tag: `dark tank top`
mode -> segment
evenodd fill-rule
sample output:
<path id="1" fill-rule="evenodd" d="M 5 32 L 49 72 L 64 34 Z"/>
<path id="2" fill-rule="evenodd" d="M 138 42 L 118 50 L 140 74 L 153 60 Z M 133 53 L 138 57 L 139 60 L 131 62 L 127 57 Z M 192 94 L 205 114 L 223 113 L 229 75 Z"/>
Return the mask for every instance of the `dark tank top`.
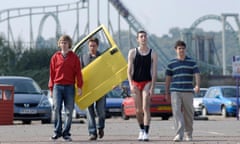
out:
<path id="1" fill-rule="evenodd" d="M 150 49 L 149 53 L 146 55 L 141 55 L 136 47 L 136 55 L 134 59 L 133 64 L 134 68 L 132 80 L 137 81 L 135 82 L 150 81 L 152 80 L 151 73 L 151 55 L 152 49 Z"/>

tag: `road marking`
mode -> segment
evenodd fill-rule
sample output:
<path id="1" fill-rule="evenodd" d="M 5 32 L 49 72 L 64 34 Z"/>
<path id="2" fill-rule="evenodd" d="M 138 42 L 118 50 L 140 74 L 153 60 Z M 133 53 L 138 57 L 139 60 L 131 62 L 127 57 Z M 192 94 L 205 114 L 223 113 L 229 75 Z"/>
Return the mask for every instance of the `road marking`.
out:
<path id="1" fill-rule="evenodd" d="M 225 134 L 224 133 L 214 132 L 201 131 L 197 131 L 203 133 L 207 133 L 211 134 L 224 136 Z"/>

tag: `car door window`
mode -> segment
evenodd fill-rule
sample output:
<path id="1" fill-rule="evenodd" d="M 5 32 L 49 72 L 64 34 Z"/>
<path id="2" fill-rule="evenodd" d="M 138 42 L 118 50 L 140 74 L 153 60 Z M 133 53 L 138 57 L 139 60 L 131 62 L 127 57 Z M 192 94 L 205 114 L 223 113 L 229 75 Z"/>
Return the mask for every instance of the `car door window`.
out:
<path id="1" fill-rule="evenodd" d="M 223 88 L 223 96 L 226 97 L 236 97 L 236 88 Z"/>
<path id="2" fill-rule="evenodd" d="M 101 54 L 105 52 L 105 51 L 111 47 L 111 45 L 106 36 L 107 35 L 105 35 L 103 30 L 101 30 L 99 31 L 93 35 L 91 37 L 92 37 L 98 38 L 99 40 L 98 50 L 100 53 Z M 82 57 L 86 54 L 88 54 L 88 39 L 89 41 L 90 36 L 89 38 L 88 38 L 81 44 L 80 48 L 76 49 L 75 53 L 77 54 L 79 58 L 84 58 Z M 84 66 L 84 67 L 90 64 L 89 62 L 88 64 Z"/>
<path id="3" fill-rule="evenodd" d="M 220 90 L 219 89 L 215 89 L 214 98 L 216 98 L 220 96 L 221 94 Z"/>
<path id="4" fill-rule="evenodd" d="M 217 93 L 217 89 L 215 88 L 211 88 L 213 89 L 210 89 L 208 94 L 207 97 L 210 98 L 214 98 L 215 97 Z"/>

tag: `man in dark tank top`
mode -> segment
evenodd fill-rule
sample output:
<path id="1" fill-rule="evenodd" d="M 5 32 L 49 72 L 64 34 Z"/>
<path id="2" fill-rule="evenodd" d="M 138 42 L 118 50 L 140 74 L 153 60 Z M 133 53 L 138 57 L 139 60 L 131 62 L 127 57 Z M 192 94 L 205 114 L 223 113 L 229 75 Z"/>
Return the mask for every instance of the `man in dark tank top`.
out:
<path id="1" fill-rule="evenodd" d="M 151 49 L 147 47 L 147 33 L 144 31 L 139 31 L 137 34 L 137 41 L 139 45 L 137 48 L 130 49 L 129 53 L 128 54 L 128 71 L 127 69 L 128 78 L 130 86 L 131 93 L 134 97 L 135 100 L 136 116 L 140 129 L 138 140 L 144 141 L 148 141 L 149 139 L 148 137 L 150 121 L 150 98 L 153 93 L 154 89 L 154 85 L 157 78 L 157 54 Z"/>

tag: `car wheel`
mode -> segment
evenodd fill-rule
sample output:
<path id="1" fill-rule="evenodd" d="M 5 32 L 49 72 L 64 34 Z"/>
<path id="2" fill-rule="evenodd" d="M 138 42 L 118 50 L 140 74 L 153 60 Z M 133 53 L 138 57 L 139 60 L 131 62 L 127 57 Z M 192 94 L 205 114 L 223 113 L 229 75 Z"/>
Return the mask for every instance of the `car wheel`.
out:
<path id="1" fill-rule="evenodd" d="M 204 106 L 202 109 L 202 116 L 205 116 L 203 117 L 207 116 L 207 110 Z"/>
<path id="2" fill-rule="evenodd" d="M 43 124 L 47 124 L 51 123 L 51 119 L 45 119 L 47 120 L 42 120 L 41 123 Z"/>
<path id="3" fill-rule="evenodd" d="M 31 124 L 31 120 L 23 120 L 22 123 L 25 124 Z"/>
<path id="4" fill-rule="evenodd" d="M 75 116 L 76 119 L 79 119 L 80 117 L 80 115 L 76 113 Z"/>
<path id="5" fill-rule="evenodd" d="M 122 119 L 125 120 L 129 120 L 129 116 L 126 115 L 124 111 L 124 106 L 122 106 L 121 115 Z"/>
<path id="6" fill-rule="evenodd" d="M 105 117 L 107 118 L 111 118 L 113 116 L 108 112 L 107 111 Z"/>
<path id="7" fill-rule="evenodd" d="M 238 112 L 236 116 L 240 117 L 240 109 L 239 107 Z"/>
<path id="8" fill-rule="evenodd" d="M 168 120 L 169 118 L 169 116 L 162 116 L 162 120 Z"/>
<path id="9" fill-rule="evenodd" d="M 221 109 L 221 113 L 223 118 L 226 118 L 227 116 L 227 114 L 225 106 L 224 105 Z"/>
<path id="10" fill-rule="evenodd" d="M 79 123 L 80 121 L 80 124 L 84 124 L 86 122 L 84 120 L 80 119 Z"/>

